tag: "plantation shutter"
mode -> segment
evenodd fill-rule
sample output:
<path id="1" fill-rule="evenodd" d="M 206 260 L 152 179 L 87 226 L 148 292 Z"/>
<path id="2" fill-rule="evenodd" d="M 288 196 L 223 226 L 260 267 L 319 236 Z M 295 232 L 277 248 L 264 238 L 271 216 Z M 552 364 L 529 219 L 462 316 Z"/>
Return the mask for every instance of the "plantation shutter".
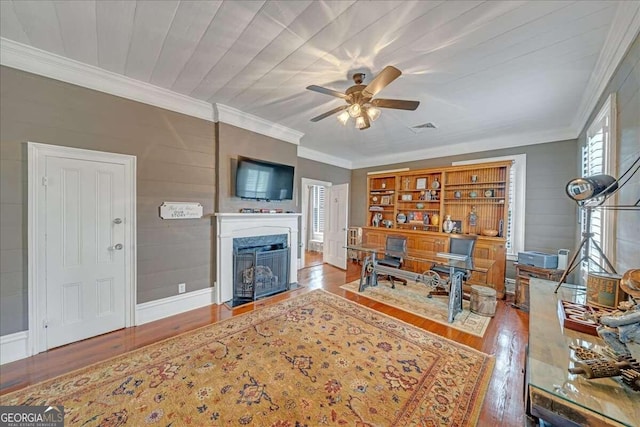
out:
<path id="1" fill-rule="evenodd" d="M 515 166 L 510 169 L 510 174 L 508 194 L 508 207 L 507 222 L 504 235 L 506 239 L 506 247 L 507 253 L 513 254 L 513 250 L 514 244 L 513 240 L 514 238 L 514 212 L 516 208 L 515 193 L 517 175 Z"/>
<path id="2" fill-rule="evenodd" d="M 314 238 L 322 239 L 321 235 L 322 235 L 324 231 L 325 213 L 325 188 L 322 186 L 312 186 L 312 195 L 311 195 L 313 202 L 313 228 Z"/>
<path id="3" fill-rule="evenodd" d="M 595 133 L 587 136 L 587 143 L 582 150 L 582 176 L 586 177 L 604 173 L 604 169 L 605 161 L 604 157 L 608 123 L 608 117 L 605 117 L 602 124 Z M 593 209 L 591 215 L 591 230 L 593 237 L 589 244 L 589 254 L 592 259 L 600 265 L 602 265 L 602 261 L 600 253 L 596 250 L 593 241 L 597 242 L 600 247 L 604 247 L 603 230 L 603 211 L 599 209 Z M 586 228 L 586 212 L 583 208 L 581 216 L 582 221 L 581 228 L 582 233 L 587 232 Z M 582 263 L 583 276 L 586 281 L 586 275 L 589 270 L 589 261 L 585 259 Z M 586 249 L 583 248 L 583 256 Z"/>

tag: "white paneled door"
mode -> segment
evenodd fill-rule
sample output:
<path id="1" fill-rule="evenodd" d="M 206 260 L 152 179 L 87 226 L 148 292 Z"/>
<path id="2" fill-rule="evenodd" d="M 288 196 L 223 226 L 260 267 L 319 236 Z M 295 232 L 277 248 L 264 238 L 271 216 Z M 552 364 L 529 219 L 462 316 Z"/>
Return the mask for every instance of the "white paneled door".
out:
<path id="1" fill-rule="evenodd" d="M 325 229 L 323 249 L 323 261 L 342 269 L 346 269 L 347 259 L 347 251 L 345 247 L 347 243 L 348 219 L 348 204 L 349 184 L 342 184 L 327 187 L 325 197 Z"/>
<path id="2" fill-rule="evenodd" d="M 43 318 L 44 338 L 48 349 L 125 327 L 125 255 L 127 248 L 125 237 L 125 165 L 119 164 L 53 156 L 43 156 L 45 174 L 41 184 L 45 193 L 45 206 L 40 206 L 39 215 L 45 215 L 42 221 L 46 238 L 45 248 L 46 278 L 46 313 Z"/>

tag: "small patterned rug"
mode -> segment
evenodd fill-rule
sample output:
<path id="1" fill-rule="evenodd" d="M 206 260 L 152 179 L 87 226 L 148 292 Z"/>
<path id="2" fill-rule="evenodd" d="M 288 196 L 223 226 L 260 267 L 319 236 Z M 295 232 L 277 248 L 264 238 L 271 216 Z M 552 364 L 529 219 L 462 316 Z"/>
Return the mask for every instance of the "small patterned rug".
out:
<path id="1" fill-rule="evenodd" d="M 483 336 L 492 318 L 472 313 L 469 308 L 469 301 L 463 300 L 463 311 L 457 314 L 453 323 L 448 323 L 448 296 L 435 296 L 427 299 L 429 288 L 423 284 L 408 282 L 406 286 L 396 282 L 395 290 L 391 288 L 391 283 L 385 280 L 379 280 L 377 287 L 367 287 L 363 293 L 359 293 L 359 279 L 341 286 L 341 288 L 363 295 L 371 299 L 411 313 L 479 337 Z"/>
<path id="2" fill-rule="evenodd" d="M 238 425 L 284 427 L 305 426 L 473 426 L 477 421 L 495 362 L 491 356 L 435 335 L 322 290 L 315 291 L 183 334 L 112 359 L 0 397 L 0 405 L 65 405 L 65 426 L 119 426 L 123 425 L 194 426 Z"/>

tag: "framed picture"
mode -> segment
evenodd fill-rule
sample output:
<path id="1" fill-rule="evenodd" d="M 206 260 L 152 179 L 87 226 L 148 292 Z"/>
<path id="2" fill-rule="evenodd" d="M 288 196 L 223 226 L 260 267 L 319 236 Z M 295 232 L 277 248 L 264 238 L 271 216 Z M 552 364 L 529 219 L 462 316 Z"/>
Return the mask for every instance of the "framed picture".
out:
<path id="1" fill-rule="evenodd" d="M 426 189 L 427 183 L 427 178 L 418 178 L 416 181 L 416 189 Z"/>
<path id="2" fill-rule="evenodd" d="M 453 227 L 453 231 L 451 232 L 458 233 L 462 233 L 462 221 L 460 220 L 453 220 L 454 225 Z"/>
<path id="3" fill-rule="evenodd" d="M 381 199 L 381 204 L 384 205 L 389 205 L 390 203 L 390 196 L 382 196 Z"/>

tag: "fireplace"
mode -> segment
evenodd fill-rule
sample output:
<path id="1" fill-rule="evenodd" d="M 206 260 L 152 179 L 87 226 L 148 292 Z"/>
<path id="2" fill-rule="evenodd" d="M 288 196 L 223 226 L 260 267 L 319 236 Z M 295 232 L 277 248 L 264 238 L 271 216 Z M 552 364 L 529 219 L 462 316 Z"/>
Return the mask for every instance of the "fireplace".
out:
<path id="1" fill-rule="evenodd" d="M 248 282 L 253 274 L 260 282 L 256 288 L 257 295 L 265 296 L 283 290 L 297 287 L 298 249 L 299 244 L 298 227 L 300 214 L 296 213 L 267 214 L 247 213 L 216 213 L 216 278 L 214 296 L 216 304 L 227 303 L 234 300 L 237 293 L 234 286 L 239 274 L 242 281 L 242 271 L 246 270 L 244 280 Z M 256 262 L 255 257 L 284 257 L 288 267 L 283 272 L 274 267 L 276 259 L 261 259 Z M 240 291 L 243 297 L 248 299 L 249 290 L 253 294 L 254 289 L 247 287 Z M 242 253 L 240 262 L 247 264 L 237 265 L 234 256 Z M 255 268 L 266 262 L 269 269 Z M 256 238 L 263 239 L 258 243 L 251 243 L 250 239 Z M 249 262 L 254 269 L 250 270 Z M 283 260 L 279 258 L 278 265 Z M 276 242 L 268 242 L 272 239 Z"/>
<path id="2" fill-rule="evenodd" d="M 289 289 L 289 255 L 288 238 L 286 234 L 276 235 L 242 237 L 233 239 L 233 261 L 234 265 L 233 278 L 233 297 L 232 306 L 249 301 L 254 301 L 260 298 L 275 294 Z"/>

